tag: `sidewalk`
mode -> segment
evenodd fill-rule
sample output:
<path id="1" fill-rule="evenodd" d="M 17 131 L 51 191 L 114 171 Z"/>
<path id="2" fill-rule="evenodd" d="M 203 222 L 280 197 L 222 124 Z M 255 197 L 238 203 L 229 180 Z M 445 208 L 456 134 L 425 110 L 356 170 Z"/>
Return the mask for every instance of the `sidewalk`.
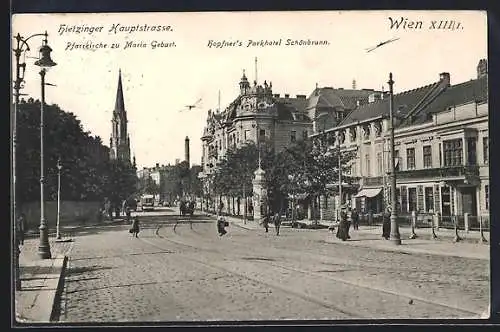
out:
<path id="1" fill-rule="evenodd" d="M 47 323 L 53 320 L 57 313 L 57 299 L 59 294 L 63 287 L 64 279 L 64 273 L 67 263 L 67 255 L 73 246 L 73 242 L 56 242 L 54 237 L 50 237 L 49 240 L 52 259 L 40 259 L 37 252 L 39 243 L 38 239 L 26 239 L 23 246 L 20 246 L 20 254 L 19 261 L 21 281 L 21 291 L 15 291 L 15 310 L 16 324 L 22 325 L 22 323 Z"/>
<path id="2" fill-rule="evenodd" d="M 432 239 L 432 230 L 428 228 L 415 229 L 417 239 L 409 239 L 411 232 L 411 228 L 400 227 L 401 245 L 396 245 L 390 241 L 386 240 L 381 237 L 381 226 L 360 226 L 359 230 L 350 230 L 351 239 L 346 241 L 341 241 L 335 237 L 337 227 L 336 225 L 333 233 L 325 229 L 319 229 L 312 231 L 327 235 L 325 242 L 370 248 L 386 251 L 394 251 L 404 253 L 414 253 L 447 256 L 461 257 L 465 258 L 490 260 L 489 231 L 483 234 L 488 243 L 480 243 L 480 233 L 460 231 L 458 233 L 462 240 L 456 243 L 453 241 L 455 236 L 454 230 L 446 229 L 441 229 L 435 232 L 439 239 Z M 263 228 L 256 221 L 248 220 L 244 223 L 242 219 L 231 216 L 225 216 L 226 220 L 235 226 L 250 230 L 259 230 Z"/>
<path id="3" fill-rule="evenodd" d="M 465 242 L 464 241 L 456 243 L 452 241 L 454 235 L 448 234 L 444 237 L 442 232 L 437 232 L 438 239 L 432 240 L 430 234 L 424 234 L 416 229 L 417 238 L 409 239 L 412 230 L 400 229 L 401 245 L 397 245 L 390 241 L 382 238 L 380 229 L 367 229 L 363 230 L 360 225 L 360 230 L 350 230 L 351 239 L 346 241 L 342 241 L 336 238 L 336 230 L 332 233 L 330 232 L 325 242 L 330 243 L 339 243 L 347 245 L 371 248 L 378 250 L 399 252 L 409 254 L 413 253 L 446 256 L 459 257 L 473 259 L 490 260 L 490 248 L 489 243 Z"/>

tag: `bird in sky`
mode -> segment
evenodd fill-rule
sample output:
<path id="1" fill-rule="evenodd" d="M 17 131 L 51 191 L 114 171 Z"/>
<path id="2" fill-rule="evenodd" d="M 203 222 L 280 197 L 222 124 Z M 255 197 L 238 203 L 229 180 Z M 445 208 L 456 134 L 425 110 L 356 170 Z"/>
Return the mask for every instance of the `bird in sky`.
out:
<path id="1" fill-rule="evenodd" d="M 193 109 L 196 108 L 198 108 L 201 104 L 202 98 L 199 98 L 196 102 L 190 105 L 185 105 L 183 109 L 179 110 L 179 112 L 180 112 Z"/>
<path id="2" fill-rule="evenodd" d="M 393 42 L 400 39 L 399 37 L 395 38 L 394 38 L 381 42 L 377 45 L 366 49 L 367 52 L 370 52 L 376 49 L 377 48 L 382 46 L 391 42 Z"/>

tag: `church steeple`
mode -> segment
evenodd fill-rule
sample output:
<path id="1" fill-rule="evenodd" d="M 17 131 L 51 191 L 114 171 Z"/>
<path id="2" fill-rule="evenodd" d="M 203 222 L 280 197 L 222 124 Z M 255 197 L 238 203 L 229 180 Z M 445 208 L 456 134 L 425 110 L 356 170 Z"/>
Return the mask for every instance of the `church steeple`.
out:
<path id="1" fill-rule="evenodd" d="M 113 159 L 125 160 L 130 162 L 130 140 L 127 128 L 127 115 L 124 104 L 123 89 L 121 75 L 121 70 L 120 68 L 119 73 L 117 91 L 114 110 L 111 122 L 112 122 L 112 129 L 110 141 L 110 158 Z"/>
<path id="2" fill-rule="evenodd" d="M 114 107 L 115 112 L 120 113 L 124 111 L 125 111 L 124 101 L 122 84 L 121 73 L 121 68 L 119 71 L 118 84 L 116 98 L 115 105 L 115 109 Z"/>

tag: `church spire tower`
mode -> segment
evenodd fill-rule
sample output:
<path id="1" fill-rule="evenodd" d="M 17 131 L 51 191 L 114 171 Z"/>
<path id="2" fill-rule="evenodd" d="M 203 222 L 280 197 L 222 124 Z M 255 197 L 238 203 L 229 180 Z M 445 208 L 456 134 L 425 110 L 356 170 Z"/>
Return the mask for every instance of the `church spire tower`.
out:
<path id="1" fill-rule="evenodd" d="M 112 131 L 110 141 L 110 158 L 122 160 L 130 162 L 130 139 L 128 134 L 127 125 L 128 121 L 124 103 L 123 90 L 121 74 L 121 68 L 119 71 L 117 91 L 115 105 L 111 122 L 112 122 Z"/>

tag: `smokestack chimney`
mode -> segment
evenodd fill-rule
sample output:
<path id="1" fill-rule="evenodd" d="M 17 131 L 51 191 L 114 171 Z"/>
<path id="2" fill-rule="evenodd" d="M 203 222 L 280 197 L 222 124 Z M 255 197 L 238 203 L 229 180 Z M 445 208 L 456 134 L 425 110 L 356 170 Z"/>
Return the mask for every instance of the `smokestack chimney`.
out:
<path id="1" fill-rule="evenodd" d="M 441 74 L 440 72 L 440 80 L 444 82 L 445 84 L 449 86 L 450 84 L 450 73 L 446 72 L 442 72 Z"/>
<path id="2" fill-rule="evenodd" d="M 186 136 L 185 141 L 185 160 L 187 163 L 189 167 L 190 165 L 190 159 L 189 142 L 189 138 L 190 137 Z"/>

